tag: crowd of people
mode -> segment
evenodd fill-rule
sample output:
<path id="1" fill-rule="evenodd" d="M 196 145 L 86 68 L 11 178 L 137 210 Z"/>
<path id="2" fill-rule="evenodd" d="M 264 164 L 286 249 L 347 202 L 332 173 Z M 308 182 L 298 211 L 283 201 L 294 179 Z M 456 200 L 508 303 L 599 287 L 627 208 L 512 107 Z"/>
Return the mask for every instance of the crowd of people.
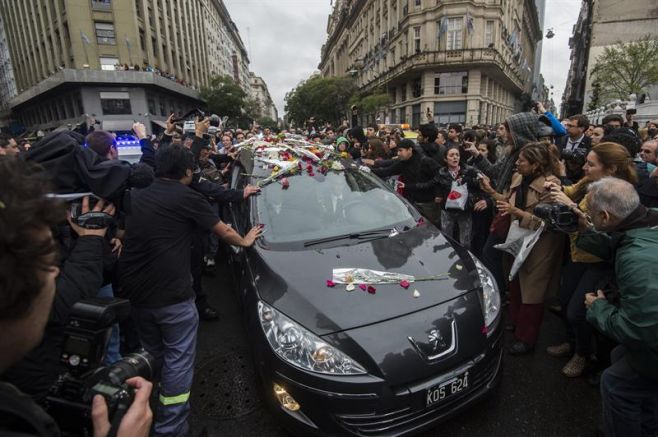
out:
<path id="1" fill-rule="evenodd" d="M 431 122 L 417 127 L 415 141 L 396 126 L 320 126 L 312 119 L 304 129 L 280 131 L 271 128 L 223 129 L 209 136 L 210 119 L 196 120 L 194 135 L 180 133 L 171 115 L 161 136 L 150 136 L 140 122 L 132 127 L 143 149 L 139 164 L 121 163 L 114 134 L 103 131 L 54 133 L 33 145 L 0 135 L 0 223 L 0 325 L 4 333 L 0 342 L 0 429 L 47 435 L 58 427 L 38 406 L 62 370 L 63 331 L 74 303 L 95 296 L 116 296 L 130 300 L 133 316 L 112 331 L 104 363 L 111 365 L 124 353 L 144 348 L 157 362 L 157 397 L 154 416 L 148 404 L 154 385 L 140 377 L 127 380 L 136 392 L 135 400 L 118 427 L 118 436 L 187 435 L 198 321 L 218 319 L 218 311 L 209 305 L 202 284 L 202 273 L 211 273 L 221 255 L 220 242 L 249 248 L 263 232 L 257 225 L 242 236 L 220 218 L 224 204 L 243 202 L 260 191 L 255 185 L 238 191 L 228 187 L 231 163 L 239 157 L 237 145 L 256 136 L 266 141 L 286 132 L 304 135 L 310 141 L 333 147 L 341 158 L 354 161 L 388 182 L 442 232 L 476 254 L 493 274 L 506 306 L 506 327 L 515 338 L 508 351 L 513 357 L 534 352 L 547 305 L 564 320 L 564 341 L 547 348 L 548 355 L 568 358 L 561 372 L 571 379 L 588 373 L 593 384 L 600 384 L 603 403 L 603 425 L 605 436 L 657 435 L 658 394 L 658 213 L 650 208 L 658 207 L 658 133 L 655 121 L 641 127 L 629 117 L 611 115 L 595 126 L 582 114 L 558 120 L 539 104 L 533 111 L 514 114 L 497 126 L 438 126 Z M 111 226 L 88 228 L 80 224 L 50 192 L 80 186 L 82 179 L 97 197 L 83 197 L 81 214 L 96 213 L 116 218 Z M 496 248 L 521 230 L 539 232 L 538 239 L 515 276 L 509 276 L 512 258 Z M 548 225 L 535 209 L 539 205 L 562 205 L 561 213 L 576 221 L 573 230 Z M 107 435 L 111 427 L 103 397 L 96 396 L 91 407 L 95 435 Z M 68 167 L 87 165 L 83 177 Z M 14 401 L 16 408 L 3 407 Z"/>

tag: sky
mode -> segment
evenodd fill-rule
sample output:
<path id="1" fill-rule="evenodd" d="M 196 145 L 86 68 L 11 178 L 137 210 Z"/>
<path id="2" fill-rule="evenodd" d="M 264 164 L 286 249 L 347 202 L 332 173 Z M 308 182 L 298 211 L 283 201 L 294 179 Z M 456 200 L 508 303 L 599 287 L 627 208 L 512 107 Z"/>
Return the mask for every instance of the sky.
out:
<path id="1" fill-rule="evenodd" d="M 285 94 L 311 75 L 316 70 L 320 60 L 320 50 L 326 39 L 327 18 L 331 10 L 330 0 L 224 0 L 231 17 L 238 27 L 240 34 L 249 54 L 251 71 L 264 78 L 281 118 L 283 114 Z M 570 63 L 570 52 L 568 41 L 579 12 L 580 0 L 547 0 L 545 15 L 544 36 L 549 28 L 553 28 L 555 35 L 552 39 L 544 39 L 541 68 L 547 86 L 553 85 L 553 98 L 558 109 L 564 89 Z"/>

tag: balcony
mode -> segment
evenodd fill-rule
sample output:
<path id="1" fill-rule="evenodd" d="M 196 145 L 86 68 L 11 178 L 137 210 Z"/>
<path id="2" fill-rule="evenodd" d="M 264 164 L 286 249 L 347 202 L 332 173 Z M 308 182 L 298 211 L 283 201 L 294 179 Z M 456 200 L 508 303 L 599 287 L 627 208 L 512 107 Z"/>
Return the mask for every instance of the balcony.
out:
<path id="1" fill-rule="evenodd" d="M 491 65 L 496 66 L 512 84 L 520 90 L 524 89 L 523 81 L 519 73 L 514 71 L 514 67 L 505 62 L 502 54 L 495 49 L 485 48 L 474 48 L 470 49 L 441 51 L 428 51 L 402 56 L 399 62 L 372 80 L 362 84 L 366 89 L 376 88 L 385 84 L 391 79 L 421 68 L 434 68 L 447 66 L 468 68 Z"/>
<path id="2" fill-rule="evenodd" d="M 140 71 L 85 70 L 63 69 L 54 74 L 13 98 L 9 103 L 12 108 L 19 106 L 43 94 L 59 87 L 71 84 L 95 86 L 102 85 L 145 86 L 154 86 L 170 92 L 182 95 L 194 99 L 199 99 L 199 93 L 193 89 L 161 76 L 152 72 Z"/>

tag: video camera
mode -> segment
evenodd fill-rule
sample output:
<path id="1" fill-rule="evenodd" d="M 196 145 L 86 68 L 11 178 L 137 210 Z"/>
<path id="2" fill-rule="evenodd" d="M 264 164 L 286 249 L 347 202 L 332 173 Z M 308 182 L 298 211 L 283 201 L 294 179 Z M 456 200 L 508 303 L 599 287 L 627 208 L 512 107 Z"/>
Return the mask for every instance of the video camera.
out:
<path id="1" fill-rule="evenodd" d="M 93 435 L 93 428 L 91 420 L 91 404 L 95 395 L 104 396 L 108 409 L 108 414 L 111 425 L 110 435 L 115 435 L 122 418 L 134 400 L 134 389 L 126 384 L 126 380 L 136 376 L 151 379 L 153 372 L 153 357 L 145 351 L 124 356 L 121 360 L 109 367 L 101 366 L 109 339 L 112 325 L 128 316 L 131 307 L 127 300 L 94 298 L 81 301 L 72 306 L 68 325 L 65 329 L 65 337 L 60 361 L 67 369 L 51 388 L 46 400 L 46 408 L 58 424 L 64 436 L 82 436 Z"/>
<path id="2" fill-rule="evenodd" d="M 562 150 L 560 158 L 561 159 L 565 160 L 566 163 L 571 164 L 575 167 L 580 168 L 585 164 L 587 155 L 588 153 L 588 149 L 579 147 L 572 150 L 568 150 L 566 149 Z"/>
<path id="3" fill-rule="evenodd" d="M 177 124 L 182 124 L 183 135 L 194 135 L 195 131 L 196 118 L 203 119 L 206 117 L 210 117 L 210 126 L 207 133 L 210 137 L 216 135 L 221 129 L 223 122 L 217 114 L 207 114 L 199 108 L 195 108 L 180 117 L 172 119 L 172 121 Z"/>
<path id="4" fill-rule="evenodd" d="M 540 203 L 534 208 L 533 213 L 535 215 L 545 222 L 549 229 L 556 230 L 566 233 L 572 233 L 578 231 L 578 218 L 576 214 L 572 212 L 568 206 L 563 204 L 556 204 Z"/>

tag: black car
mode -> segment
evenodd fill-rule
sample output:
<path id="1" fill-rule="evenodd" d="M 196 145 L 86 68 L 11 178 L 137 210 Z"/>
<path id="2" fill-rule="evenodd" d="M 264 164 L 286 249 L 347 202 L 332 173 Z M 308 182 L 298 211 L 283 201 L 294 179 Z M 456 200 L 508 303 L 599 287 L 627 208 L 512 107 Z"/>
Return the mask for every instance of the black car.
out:
<path id="1" fill-rule="evenodd" d="M 421 218 L 416 209 L 377 177 L 346 162 L 342 171 L 302 171 L 298 174 L 264 186 L 261 194 L 230 208 L 227 218 L 242 234 L 257 223 L 265 225 L 263 237 L 247 250 L 232 248 L 232 265 L 258 373 L 273 411 L 287 429 L 298 435 L 407 435 L 437 426 L 438 422 L 480 400 L 496 386 L 501 372 L 500 298 L 491 275 L 475 257 Z M 345 284 L 330 285 L 334 268 L 358 268 L 412 275 L 418 279 L 406 289 L 396 282 L 349 290 Z M 273 171 L 244 149 L 232 174 L 232 187 L 238 188 L 261 181 Z"/>

